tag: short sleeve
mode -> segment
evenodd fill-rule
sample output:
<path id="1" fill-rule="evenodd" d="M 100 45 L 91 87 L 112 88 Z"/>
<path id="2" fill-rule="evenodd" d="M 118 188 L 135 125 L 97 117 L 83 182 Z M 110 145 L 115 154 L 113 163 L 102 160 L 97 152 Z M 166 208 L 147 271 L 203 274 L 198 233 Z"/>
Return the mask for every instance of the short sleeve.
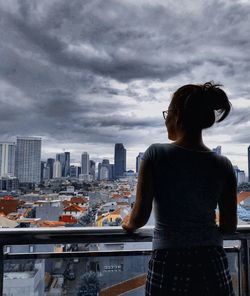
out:
<path id="1" fill-rule="evenodd" d="M 150 145 L 144 153 L 142 159 L 146 161 L 153 161 L 155 154 L 155 145 L 153 144 L 151 145 Z"/>

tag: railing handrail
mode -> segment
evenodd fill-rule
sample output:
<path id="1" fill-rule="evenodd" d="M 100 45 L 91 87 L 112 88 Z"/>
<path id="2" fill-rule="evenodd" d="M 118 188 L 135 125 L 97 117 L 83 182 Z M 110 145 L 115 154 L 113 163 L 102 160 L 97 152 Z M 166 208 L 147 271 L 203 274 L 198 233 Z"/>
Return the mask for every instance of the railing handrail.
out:
<path id="1" fill-rule="evenodd" d="M 106 242 L 148 242 L 152 241 L 153 232 L 154 226 L 145 226 L 139 229 L 132 234 L 127 233 L 119 226 L 115 226 L 111 227 L 84 227 L 44 228 L 16 228 L 0 229 L 0 245 L 16 245 L 39 244 L 48 244 L 80 242 L 85 243 Z M 250 225 L 239 225 L 236 232 L 233 234 L 223 236 L 225 240 L 235 240 L 250 239 Z"/>

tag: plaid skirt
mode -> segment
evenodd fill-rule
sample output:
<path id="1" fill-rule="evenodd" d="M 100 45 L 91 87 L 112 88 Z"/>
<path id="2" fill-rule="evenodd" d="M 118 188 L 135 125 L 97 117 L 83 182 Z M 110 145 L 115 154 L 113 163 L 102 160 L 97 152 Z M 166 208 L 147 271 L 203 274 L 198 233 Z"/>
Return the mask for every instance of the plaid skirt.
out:
<path id="1" fill-rule="evenodd" d="M 145 296 L 168 296 L 172 295 L 179 296 L 235 296 L 233 290 L 231 277 L 229 271 L 227 258 L 225 252 L 222 247 L 212 246 L 210 247 L 198 247 L 179 249 L 174 249 L 154 250 L 151 258 L 149 262 L 149 266 L 147 278 Z"/>

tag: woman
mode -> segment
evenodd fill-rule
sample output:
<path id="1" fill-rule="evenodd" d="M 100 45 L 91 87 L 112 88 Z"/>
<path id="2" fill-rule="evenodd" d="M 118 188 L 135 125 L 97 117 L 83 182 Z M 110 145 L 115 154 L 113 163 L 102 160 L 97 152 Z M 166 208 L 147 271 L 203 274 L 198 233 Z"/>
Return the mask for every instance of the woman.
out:
<path id="1" fill-rule="evenodd" d="M 223 234 L 229 234 L 235 232 L 237 224 L 237 203 L 236 199 L 237 189 L 236 179 L 232 165 L 226 157 L 219 155 L 212 151 L 203 143 L 202 130 L 210 127 L 216 122 L 220 122 L 226 118 L 230 111 L 231 105 L 226 94 L 218 85 L 208 82 L 203 85 L 184 85 L 175 92 L 168 109 L 163 114 L 168 133 L 168 138 L 174 142 L 170 144 L 153 144 L 146 150 L 141 165 L 138 180 L 136 200 L 129 221 L 123 224 L 123 228 L 128 232 L 132 232 L 136 229 L 145 225 L 149 218 L 154 200 L 155 220 L 155 226 L 153 240 L 153 251 L 149 266 L 146 285 L 146 295 L 156 296 L 165 295 L 186 295 L 199 296 L 234 295 L 226 257 L 223 247 Z M 219 227 L 215 221 L 215 211 L 218 205 L 219 212 Z"/>

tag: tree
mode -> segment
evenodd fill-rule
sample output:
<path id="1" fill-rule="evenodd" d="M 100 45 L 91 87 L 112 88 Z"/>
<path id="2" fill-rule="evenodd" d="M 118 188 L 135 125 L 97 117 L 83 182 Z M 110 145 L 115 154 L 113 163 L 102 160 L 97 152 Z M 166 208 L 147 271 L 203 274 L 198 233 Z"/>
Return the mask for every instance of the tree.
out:
<path id="1" fill-rule="evenodd" d="M 78 296 L 97 296 L 100 289 L 100 286 L 96 273 L 92 272 L 85 272 L 81 278 L 82 281 L 80 287 L 78 294 Z"/>

